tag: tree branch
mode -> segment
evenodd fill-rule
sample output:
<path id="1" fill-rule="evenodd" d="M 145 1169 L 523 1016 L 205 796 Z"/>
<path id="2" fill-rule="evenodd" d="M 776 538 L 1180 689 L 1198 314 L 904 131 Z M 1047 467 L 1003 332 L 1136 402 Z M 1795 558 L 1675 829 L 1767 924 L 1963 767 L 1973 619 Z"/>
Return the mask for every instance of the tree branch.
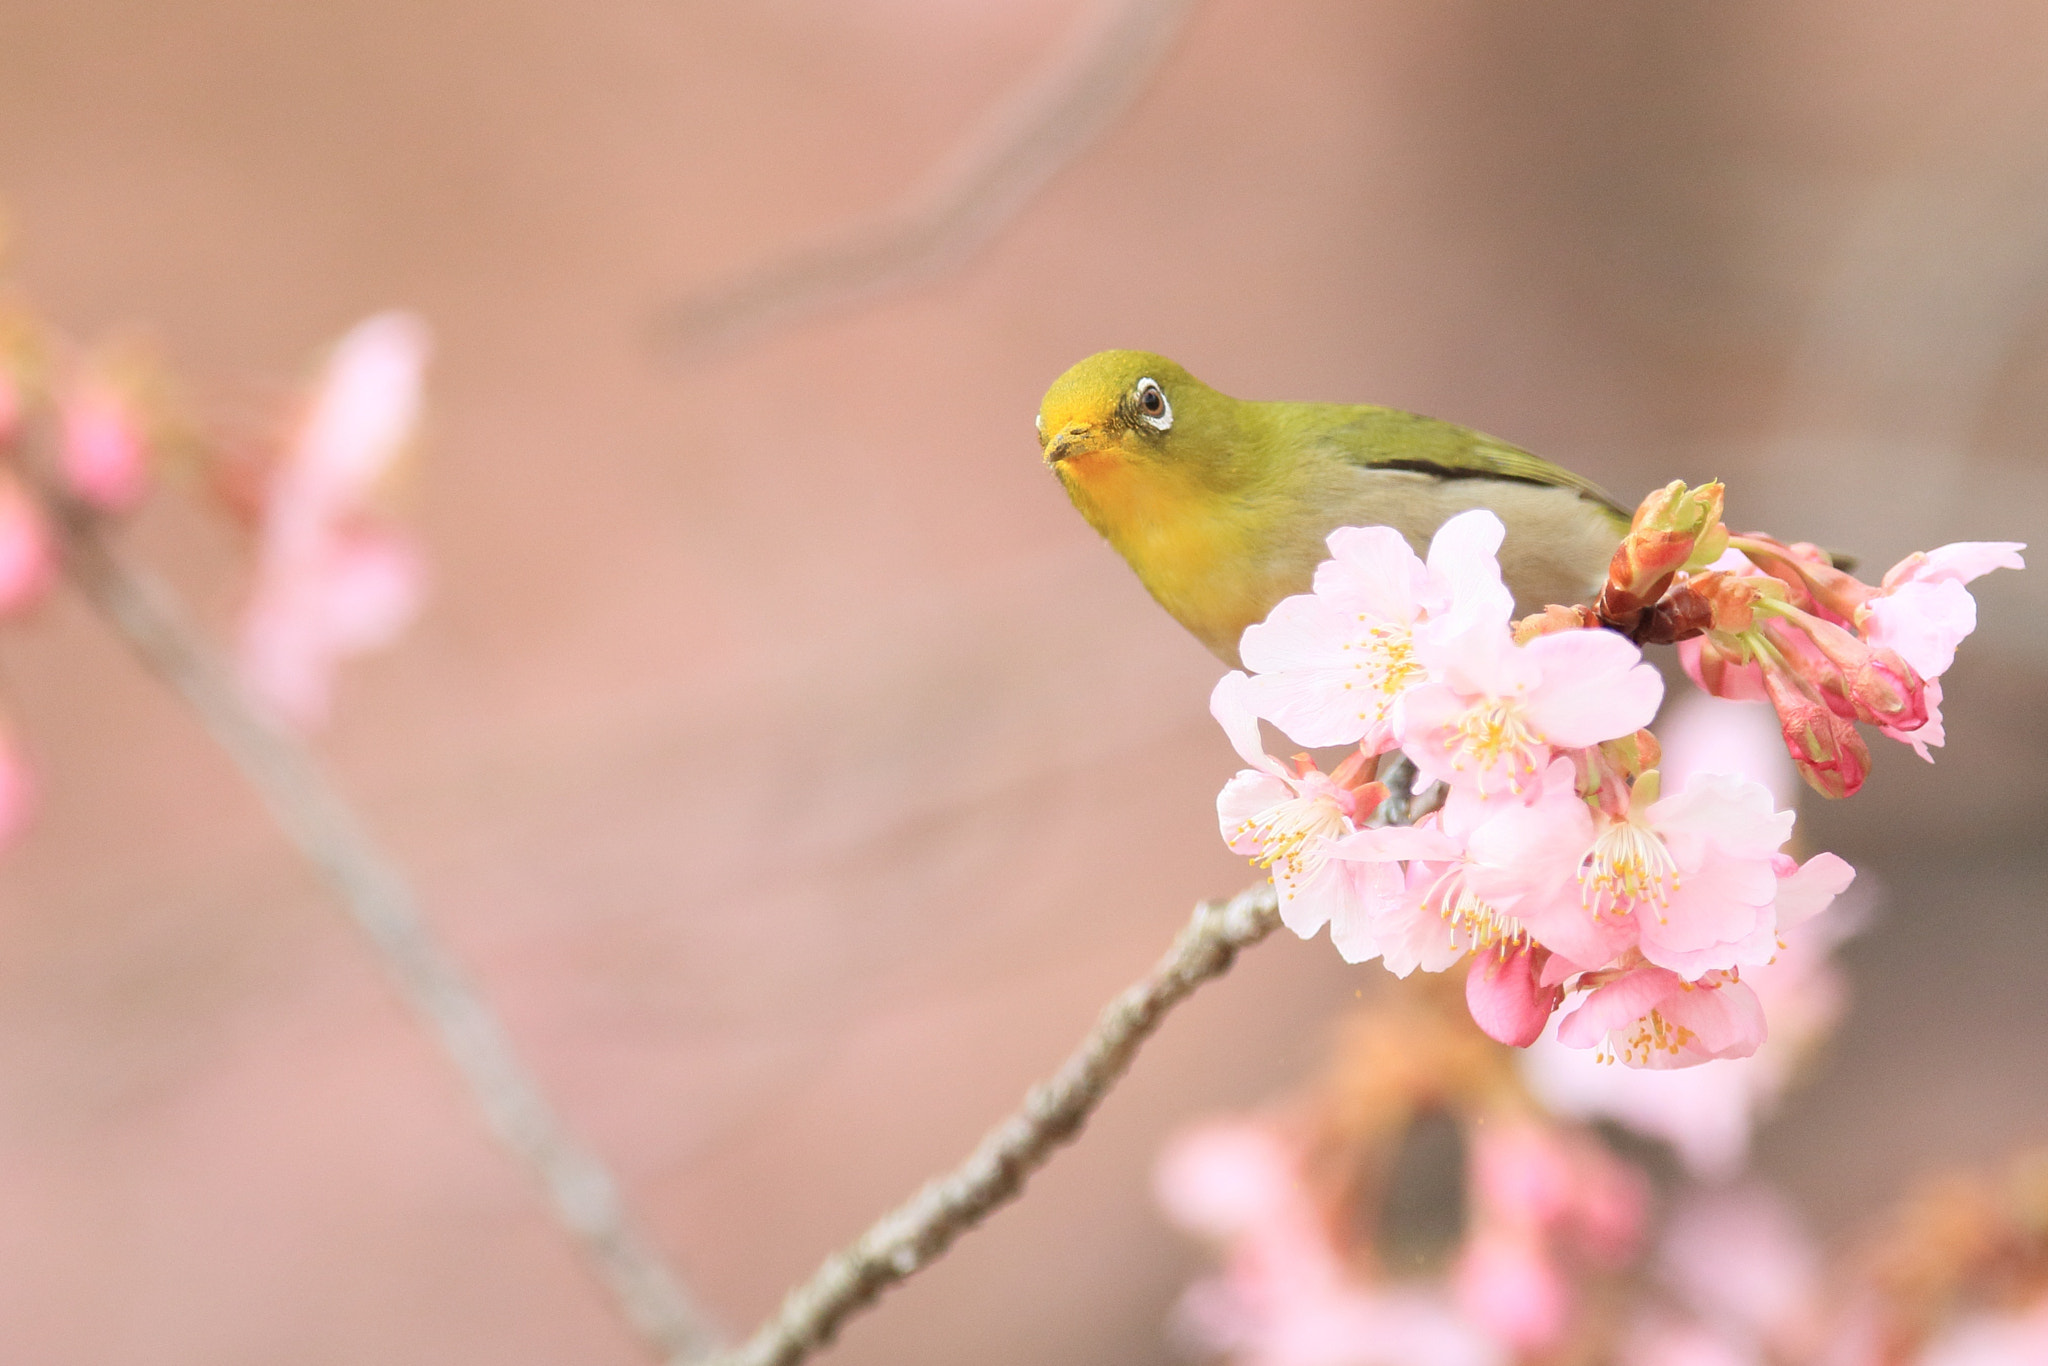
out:
<path id="1" fill-rule="evenodd" d="M 1058 1146 L 1074 1138 L 1166 1014 L 1203 983 L 1224 973 L 1241 950 L 1265 938 L 1279 923 L 1276 895 L 1270 883 L 1246 890 L 1226 902 L 1201 904 L 1170 950 L 1144 979 L 1125 991 L 1103 1011 L 1091 1033 L 1051 1079 L 1028 1092 L 1021 1110 L 992 1130 L 959 1168 L 929 1183 L 909 1201 L 882 1218 L 849 1247 L 827 1259 L 809 1281 L 791 1291 L 775 1315 L 743 1347 L 714 1359 L 714 1366 L 792 1366 L 831 1341 L 845 1320 L 875 1300 L 884 1290 L 940 1257 L 957 1238 L 1019 1193 L 1030 1174 L 1047 1161 Z"/>
<path id="2" fill-rule="evenodd" d="M 942 273 L 968 258 L 1007 224 L 1056 175 L 1133 105 L 1177 37 L 1196 0 L 1109 0 L 1094 7 L 1048 67 L 999 105 L 976 132 L 942 161 L 901 201 L 843 235 L 700 292 L 673 307 L 660 329 L 683 350 L 707 350 L 728 345 L 782 322 Z"/>
<path id="3" fill-rule="evenodd" d="M 252 784 L 277 823 L 327 880 L 381 959 L 394 984 L 454 1065 L 497 1140 L 532 1171 L 547 1194 L 557 1219 L 576 1240 L 625 1317 L 662 1359 L 676 1363 L 715 1350 L 717 1339 L 710 1325 L 623 1210 L 615 1181 L 599 1160 L 573 1141 L 516 1056 L 502 1027 L 454 959 L 425 925 L 411 890 L 298 741 L 263 718 L 163 586 L 118 560 L 91 515 L 55 496 L 46 499 L 63 542 L 65 570 L 113 630 L 187 703 Z"/>

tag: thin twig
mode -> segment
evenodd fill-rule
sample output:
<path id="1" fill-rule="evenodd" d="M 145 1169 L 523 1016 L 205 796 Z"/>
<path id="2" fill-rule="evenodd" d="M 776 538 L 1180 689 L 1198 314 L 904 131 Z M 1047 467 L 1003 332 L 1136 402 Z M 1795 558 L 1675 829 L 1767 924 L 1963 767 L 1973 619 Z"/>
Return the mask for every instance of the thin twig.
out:
<path id="1" fill-rule="evenodd" d="M 1021 1110 L 992 1130 L 959 1168 L 930 1182 L 908 1202 L 882 1218 L 849 1247 L 827 1259 L 809 1281 L 791 1291 L 776 1314 L 743 1347 L 715 1359 L 715 1366 L 792 1366 L 830 1341 L 844 1321 L 887 1289 L 939 1257 L 961 1235 L 1020 1192 L 1028 1176 L 1062 1144 L 1073 1139 L 1171 1007 L 1230 967 L 1239 951 L 1268 936 L 1279 923 L 1276 895 L 1268 882 L 1224 902 L 1201 904 L 1170 950 L 1144 979 L 1125 991 L 1103 1011 L 1091 1033 L 1051 1079 L 1028 1092 Z"/>
<path id="2" fill-rule="evenodd" d="M 667 340 L 684 350 L 715 350 L 790 319 L 935 276 L 967 259 L 1013 218 L 1058 173 L 1134 104 L 1176 38 L 1197 0 L 1103 0 L 1075 30 L 1048 66 L 997 107 L 978 129 L 897 204 L 835 238 L 705 290 L 675 306 L 661 326 Z"/>
<path id="3" fill-rule="evenodd" d="M 455 960 L 426 927 L 410 889 L 300 743 L 258 713 L 166 589 L 113 554 L 91 515 L 52 498 L 53 519 L 63 536 L 66 572 L 119 636 L 186 701 L 243 772 L 284 831 L 327 880 L 375 949 L 406 1003 L 420 1016 L 466 1083 L 493 1134 L 538 1177 L 560 1222 L 576 1238 L 625 1317 L 664 1361 L 681 1362 L 715 1350 L 717 1339 L 708 1322 L 623 1210 L 615 1181 L 600 1161 L 572 1140 L 517 1057 L 502 1027 Z"/>

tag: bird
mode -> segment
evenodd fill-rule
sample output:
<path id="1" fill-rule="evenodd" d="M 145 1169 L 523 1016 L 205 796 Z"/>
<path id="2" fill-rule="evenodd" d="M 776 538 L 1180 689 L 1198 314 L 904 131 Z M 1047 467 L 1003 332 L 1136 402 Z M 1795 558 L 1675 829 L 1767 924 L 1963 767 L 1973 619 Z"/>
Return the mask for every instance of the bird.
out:
<path id="1" fill-rule="evenodd" d="M 1156 601 L 1228 666 L 1239 668 L 1238 640 L 1282 598 L 1309 590 L 1330 532 L 1341 526 L 1391 525 L 1421 554 L 1441 522 L 1468 508 L 1490 508 L 1507 527 L 1499 563 L 1520 615 L 1591 601 L 1630 522 L 1630 513 L 1595 483 L 1501 440 L 1434 418 L 1374 405 L 1239 400 L 1212 388 L 1166 357 L 1146 351 L 1110 350 L 1091 355 L 1064 372 L 1046 392 L 1036 419 L 1042 457 L 1083 517 L 1121 554 Z"/>

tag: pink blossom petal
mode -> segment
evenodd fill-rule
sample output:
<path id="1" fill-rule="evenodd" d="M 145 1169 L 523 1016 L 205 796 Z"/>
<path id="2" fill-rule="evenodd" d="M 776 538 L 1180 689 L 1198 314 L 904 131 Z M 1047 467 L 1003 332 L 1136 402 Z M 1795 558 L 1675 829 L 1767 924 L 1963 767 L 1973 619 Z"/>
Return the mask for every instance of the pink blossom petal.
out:
<path id="1" fill-rule="evenodd" d="M 1549 743 L 1574 749 L 1630 734 L 1650 724 L 1663 698 L 1663 682 L 1653 666 L 1643 662 L 1638 647 L 1614 632 L 1596 629 L 1560 632 L 1536 638 L 1525 647 L 1541 666 L 1542 682 L 1526 699 L 1528 715 Z"/>
<path id="2" fill-rule="evenodd" d="M 1412 623 L 1422 611 L 1427 582 L 1424 564 L 1399 532 L 1384 526 L 1337 528 L 1327 539 L 1332 558 L 1318 567 L 1314 581 L 1315 596 L 1329 600 L 1339 613 L 1364 613 L 1383 620 Z"/>
<path id="3" fill-rule="evenodd" d="M 1539 988 L 1531 949 L 1526 947 L 1504 954 L 1491 950 L 1476 955 L 1466 981 L 1467 1006 L 1477 1026 L 1492 1039 L 1514 1047 L 1527 1047 L 1540 1037 L 1562 994 L 1558 987 Z"/>
<path id="4" fill-rule="evenodd" d="M 1245 769 L 1233 777 L 1218 794 L 1217 805 L 1220 830 L 1227 845 L 1233 852 L 1249 857 L 1259 855 L 1262 845 L 1257 829 L 1264 814 L 1275 806 L 1294 797 L 1294 789 L 1282 779 L 1269 772 Z"/>
<path id="5" fill-rule="evenodd" d="M 1863 610 L 1862 627 L 1869 644 L 1893 650 L 1924 680 L 1936 679 L 1952 666 L 1958 644 L 1973 632 L 1977 622 L 1976 601 L 1958 579 L 1908 581 L 1892 591 L 1872 599 Z"/>
<path id="6" fill-rule="evenodd" d="M 1252 681 L 1242 671 L 1231 671 L 1221 678 L 1212 691 L 1209 709 L 1242 760 L 1252 768 L 1276 774 L 1284 771 L 1265 750 L 1258 726 L 1258 717 L 1254 707 Z"/>
<path id="7" fill-rule="evenodd" d="M 1854 880 L 1856 873 L 1852 866 L 1830 851 L 1813 855 L 1791 875 L 1780 877 L 1776 900 L 1776 918 L 1779 928 L 1787 931 L 1822 913 Z"/>
<path id="8" fill-rule="evenodd" d="M 1901 584 L 1916 582 L 1927 583 L 1948 581 L 1965 584 L 1997 568 L 2022 569 L 2025 563 L 2019 553 L 2027 547 L 2022 542 L 1963 542 L 1950 544 L 1925 552 L 1916 552 L 1892 567 L 1883 578 L 1882 587 L 1889 591 Z"/>
<path id="9" fill-rule="evenodd" d="M 1660 1003 L 1675 994 L 1685 985 L 1677 974 L 1657 967 L 1639 968 L 1591 991 L 1579 1006 L 1561 1021 L 1557 1038 L 1568 1047 L 1594 1048 L 1611 1032 L 1626 1029 Z"/>
<path id="10" fill-rule="evenodd" d="M 1382 953 L 1376 928 L 1385 909 L 1398 904 L 1406 889 L 1402 869 L 1393 863 L 1331 859 L 1327 866 L 1345 885 L 1332 906 L 1329 921 L 1331 942 L 1345 962 L 1355 964 L 1369 961 Z"/>
<path id="11" fill-rule="evenodd" d="M 1928 718 L 1923 724 L 1909 731 L 1886 727 L 1880 729 L 1887 737 L 1910 745 L 1924 762 L 1934 762 L 1929 747 L 1942 747 L 1945 743 L 1945 731 L 1941 707 L 1942 698 L 1941 685 L 1938 679 L 1930 679 L 1926 682 L 1924 698 Z"/>
<path id="12" fill-rule="evenodd" d="M 1735 775 L 1711 772 L 1694 774 L 1683 789 L 1652 804 L 1645 814 L 1650 825 L 1667 839 L 1686 866 L 1694 866 L 1705 855 L 1700 851 L 1709 844 L 1723 853 L 1741 858 L 1767 860 L 1790 836 L 1796 816 L 1790 811 L 1776 811 L 1770 791 L 1760 784 Z"/>
<path id="13" fill-rule="evenodd" d="M 1431 540 L 1427 563 L 1432 585 L 1438 595 L 1431 607 L 1432 615 L 1449 615 L 1455 619 L 1454 629 L 1465 629 L 1498 620 L 1504 623 L 1512 616 L 1513 600 L 1503 582 L 1497 558 L 1506 527 L 1496 515 L 1483 509 L 1474 509 L 1453 516 L 1441 524 Z"/>
<path id="14" fill-rule="evenodd" d="M 362 500 L 402 450 L 417 422 L 421 400 L 422 376 L 432 346 L 427 326 L 415 314 L 388 311 L 358 323 L 335 345 L 310 412 L 296 443 L 289 476 L 307 486 L 306 496 L 352 505 Z"/>

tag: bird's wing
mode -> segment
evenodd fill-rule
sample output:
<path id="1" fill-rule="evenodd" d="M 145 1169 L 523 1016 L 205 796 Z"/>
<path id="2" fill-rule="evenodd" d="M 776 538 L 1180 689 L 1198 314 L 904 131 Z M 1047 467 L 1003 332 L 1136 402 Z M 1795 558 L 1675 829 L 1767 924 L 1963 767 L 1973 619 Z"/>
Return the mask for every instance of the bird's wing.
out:
<path id="1" fill-rule="evenodd" d="M 1627 519 L 1630 512 L 1597 484 L 1529 452 L 1486 435 L 1440 420 L 1399 410 L 1362 405 L 1327 408 L 1326 437 L 1346 461 L 1367 468 L 1410 470 L 1446 479 L 1496 478 L 1570 489 Z"/>

